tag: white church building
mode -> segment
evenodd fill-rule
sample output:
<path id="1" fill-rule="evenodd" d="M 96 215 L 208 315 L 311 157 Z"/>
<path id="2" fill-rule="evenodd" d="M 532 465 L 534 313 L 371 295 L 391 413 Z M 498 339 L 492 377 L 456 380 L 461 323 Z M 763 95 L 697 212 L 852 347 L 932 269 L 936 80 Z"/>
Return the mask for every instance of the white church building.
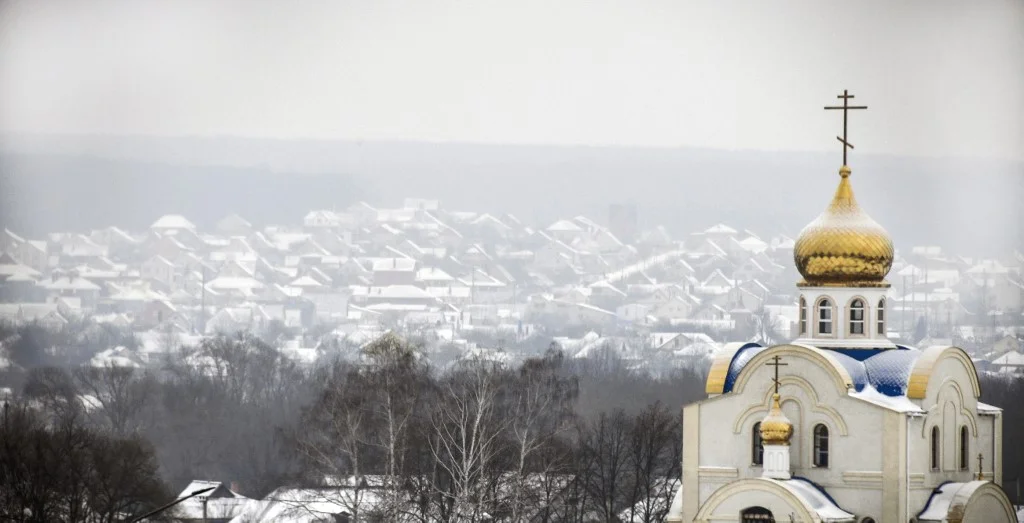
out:
<path id="1" fill-rule="evenodd" d="M 839 185 L 829 207 L 803 230 L 794 247 L 794 260 L 803 279 L 799 284 L 799 338 L 790 344 L 765 347 L 752 343 L 729 345 L 714 361 L 705 385 L 708 398 L 684 407 L 682 479 L 665 522 L 792 522 L 907 523 L 914 522 L 999 523 L 1016 521 L 1014 510 L 1002 488 L 1002 410 L 979 401 L 982 394 L 975 366 L 962 348 L 937 346 L 918 348 L 895 345 L 886 336 L 888 275 L 895 253 L 887 232 L 858 207 L 852 191 L 849 166 L 841 166 Z"/>

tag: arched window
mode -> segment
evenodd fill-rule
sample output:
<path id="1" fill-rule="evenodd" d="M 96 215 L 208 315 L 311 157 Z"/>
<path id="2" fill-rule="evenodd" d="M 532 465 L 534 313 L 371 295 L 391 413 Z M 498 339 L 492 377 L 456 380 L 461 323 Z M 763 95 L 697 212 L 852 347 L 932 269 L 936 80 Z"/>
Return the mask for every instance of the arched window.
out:
<path id="1" fill-rule="evenodd" d="M 877 316 L 877 334 L 881 336 L 886 336 L 885 317 L 885 306 L 886 302 L 885 298 L 881 298 L 878 303 Z"/>
<path id="2" fill-rule="evenodd" d="M 753 425 L 752 436 L 752 463 L 755 465 L 763 465 L 763 457 L 764 449 L 760 429 L 760 422 L 758 422 Z"/>
<path id="3" fill-rule="evenodd" d="M 940 432 L 938 426 L 934 426 L 931 432 L 930 448 L 931 454 L 931 470 L 937 470 L 940 468 L 940 453 L 939 444 Z"/>
<path id="4" fill-rule="evenodd" d="M 799 302 L 799 332 L 802 336 L 807 334 L 807 303 L 805 298 L 801 295 Z"/>
<path id="5" fill-rule="evenodd" d="M 960 470 L 968 470 L 969 464 L 969 434 L 967 426 L 962 426 L 960 432 Z"/>
<path id="6" fill-rule="evenodd" d="M 774 517 L 771 511 L 763 507 L 757 506 L 747 508 L 741 511 L 740 516 L 740 523 L 774 523 L 775 521 Z"/>
<path id="7" fill-rule="evenodd" d="M 819 424 L 814 427 L 813 434 L 813 462 L 815 467 L 828 467 L 829 463 L 829 432 L 827 427 L 823 424 Z"/>
<path id="8" fill-rule="evenodd" d="M 850 335 L 863 335 L 865 332 L 865 322 L 864 318 L 865 314 L 864 300 L 858 298 L 851 301 L 849 310 L 850 312 L 849 329 Z"/>
<path id="9" fill-rule="evenodd" d="M 831 335 L 833 331 L 832 326 L 832 305 L 829 299 L 826 298 L 821 300 L 818 304 L 817 318 L 818 320 L 818 334 L 823 335 Z"/>

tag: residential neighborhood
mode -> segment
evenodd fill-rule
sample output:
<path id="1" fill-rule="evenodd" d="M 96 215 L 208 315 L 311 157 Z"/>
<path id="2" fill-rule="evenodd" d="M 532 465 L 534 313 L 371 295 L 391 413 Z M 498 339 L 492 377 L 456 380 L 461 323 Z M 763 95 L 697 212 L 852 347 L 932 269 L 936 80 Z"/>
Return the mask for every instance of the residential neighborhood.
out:
<path id="1" fill-rule="evenodd" d="M 511 214 L 450 210 L 436 200 L 407 197 L 399 208 L 385 208 L 363 201 L 342 210 L 313 210 L 289 224 L 255 225 L 246 218 L 232 213 L 206 229 L 177 214 L 155 216 L 149 229 L 128 231 L 115 226 L 93 231 L 55 232 L 34 239 L 5 229 L 0 240 L 0 319 L 15 323 L 37 323 L 55 328 L 74 320 L 128 328 L 140 343 L 118 351 L 118 357 L 143 367 L 213 334 L 246 331 L 269 337 L 278 348 L 307 365 L 328 351 L 358 357 L 358 348 L 391 331 L 413 340 L 440 364 L 468 354 L 506 353 L 499 357 L 520 360 L 555 344 L 572 357 L 583 358 L 609 348 L 638 368 L 656 371 L 704 362 L 726 343 L 752 341 L 780 342 L 795 338 L 798 309 L 795 285 L 800 278 L 791 260 L 795 234 L 746 229 L 740 224 L 709 224 L 678 235 L 661 226 L 643 230 L 610 212 L 607 220 L 575 215 L 547 223 L 526 223 Z M 1019 373 L 1024 320 L 1021 252 L 999 258 L 980 258 L 921 245 L 898 253 L 889 280 L 888 337 L 918 346 L 954 344 L 970 352 L 980 368 Z"/>

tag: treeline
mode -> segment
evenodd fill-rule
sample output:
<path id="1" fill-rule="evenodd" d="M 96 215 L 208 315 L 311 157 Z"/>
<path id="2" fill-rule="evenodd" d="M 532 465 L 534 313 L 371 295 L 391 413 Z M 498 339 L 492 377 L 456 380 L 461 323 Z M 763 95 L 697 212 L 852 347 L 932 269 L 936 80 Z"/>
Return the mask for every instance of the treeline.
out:
<path id="1" fill-rule="evenodd" d="M 52 332 L 28 326 L 0 332 L 12 362 L 0 385 L 13 387 L 0 429 L 0 518 L 16 521 L 117 521 L 168 501 L 193 478 L 233 482 L 242 494 L 259 499 L 280 486 L 349 488 L 337 501 L 360 520 L 401 521 L 617 521 L 661 521 L 680 477 L 680 404 L 699 397 L 704 386 L 701 371 L 682 371 L 655 381 L 610 355 L 591 361 L 568 360 L 555 350 L 510 366 L 482 360 L 467 360 L 434 369 L 417 349 L 396 336 L 386 336 L 364 349 L 356 361 L 328 360 L 311 369 L 300 368 L 265 341 L 247 334 L 206 339 L 151 370 L 122 367 L 95 368 L 84 365 L 94 348 L 118 341 L 117 333 L 93 328 Z"/>
<path id="2" fill-rule="evenodd" d="M 680 406 L 705 397 L 702 369 L 674 371 L 656 379 L 618 359 L 611 350 L 586 360 L 567 359 L 553 349 L 512 366 L 476 359 L 434 368 L 416 348 L 389 334 L 364 348 L 354 360 L 323 356 L 317 367 L 301 368 L 266 341 L 248 334 L 210 338 L 151 368 L 93 367 L 86 364 L 95 353 L 110 346 L 135 343 L 129 334 L 98 325 L 74 324 L 62 330 L 0 326 L 0 339 L 8 365 L 0 371 L 0 387 L 11 388 L 0 421 L 0 519 L 15 521 L 120 521 L 171 500 L 191 479 L 229 481 L 243 495 L 259 499 L 281 486 L 320 488 L 322 492 L 347 492 L 334 500 L 362 521 L 662 521 L 678 483 L 681 447 Z M 982 376 L 983 401 L 1003 408 L 1004 441 L 1024 438 L 1024 380 Z M 1024 449 L 1004 444 L 1004 484 L 1012 499 L 1024 460 Z"/>

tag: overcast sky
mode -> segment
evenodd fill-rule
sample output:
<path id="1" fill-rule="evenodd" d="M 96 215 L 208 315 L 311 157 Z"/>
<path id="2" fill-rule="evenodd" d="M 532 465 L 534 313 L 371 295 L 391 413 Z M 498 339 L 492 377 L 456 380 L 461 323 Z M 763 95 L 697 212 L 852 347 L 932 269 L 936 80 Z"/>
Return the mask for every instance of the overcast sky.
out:
<path id="1" fill-rule="evenodd" d="M 839 150 L 834 136 L 841 130 L 840 114 L 821 110 L 845 87 L 871 109 L 852 115 L 851 140 L 859 151 L 938 156 L 948 155 L 1024 159 L 1024 0 L 795 1 L 767 2 L 634 0 L 614 2 L 564 0 L 448 1 L 227 1 L 205 0 L 96 1 L 0 0 L 0 131 L 452 141 L 504 143 L 679 146 L 774 150 Z"/>

